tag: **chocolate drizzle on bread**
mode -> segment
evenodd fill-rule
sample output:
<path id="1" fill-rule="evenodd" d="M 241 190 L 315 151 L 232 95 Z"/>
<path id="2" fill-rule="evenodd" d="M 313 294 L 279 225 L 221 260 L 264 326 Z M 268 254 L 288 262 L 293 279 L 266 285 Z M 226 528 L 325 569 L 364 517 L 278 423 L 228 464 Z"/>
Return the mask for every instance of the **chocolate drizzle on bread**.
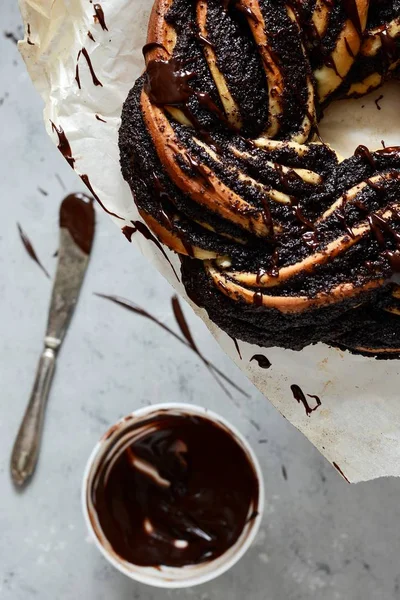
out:
<path id="1" fill-rule="evenodd" d="M 148 41 L 144 49 L 146 69 L 131 91 L 123 108 L 120 144 L 122 171 L 131 188 L 141 216 L 159 240 L 181 255 L 183 282 L 191 298 L 207 310 L 211 318 L 231 336 L 263 346 L 279 346 L 296 349 L 321 341 L 358 352 L 392 358 L 400 353 L 400 287 L 396 284 L 400 271 L 400 147 L 383 148 L 374 152 L 360 145 L 351 158 L 343 160 L 317 137 L 322 106 L 336 97 L 364 94 L 395 74 L 400 61 L 400 0 L 232 0 L 157 0 L 150 21 Z"/>

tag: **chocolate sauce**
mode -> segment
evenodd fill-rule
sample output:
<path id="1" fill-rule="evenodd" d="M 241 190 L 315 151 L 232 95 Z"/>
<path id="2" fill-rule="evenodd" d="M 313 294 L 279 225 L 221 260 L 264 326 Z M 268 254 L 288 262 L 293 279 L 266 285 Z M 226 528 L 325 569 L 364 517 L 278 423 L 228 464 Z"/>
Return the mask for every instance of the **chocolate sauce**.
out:
<path id="1" fill-rule="evenodd" d="M 97 20 L 101 27 L 104 32 L 104 30 L 108 31 L 108 29 L 105 21 L 104 12 L 101 5 L 97 3 L 93 5 L 95 11 L 95 15 L 93 16 L 95 21 Z"/>
<path id="2" fill-rule="evenodd" d="M 294 384 L 290 386 L 291 388 L 293 395 L 297 402 L 303 404 L 305 411 L 307 416 L 309 416 L 321 406 L 321 401 L 318 396 L 314 395 L 307 394 L 308 397 L 316 400 L 316 406 L 313 408 L 310 407 L 307 399 L 304 393 L 298 385 Z"/>
<path id="3" fill-rule="evenodd" d="M 257 362 L 259 367 L 265 369 L 269 369 L 272 365 L 268 358 L 266 356 L 259 354 L 255 354 L 250 360 L 250 362 L 255 361 Z"/>
<path id="4" fill-rule="evenodd" d="M 349 479 L 345 476 L 343 472 L 339 466 L 336 462 L 334 462 L 332 463 L 335 468 L 342 476 L 348 483 L 350 483 Z"/>
<path id="5" fill-rule="evenodd" d="M 77 84 L 79 89 L 81 89 L 80 75 L 79 70 L 79 62 L 78 62 L 80 57 L 81 51 L 79 51 L 77 58 L 77 63 L 75 69 L 75 80 Z"/>
<path id="6" fill-rule="evenodd" d="M 122 219 L 123 218 L 118 215 L 108 210 L 104 205 L 98 196 L 95 192 L 90 182 L 89 178 L 87 174 L 82 174 L 84 175 L 80 175 L 80 177 L 95 199 L 105 212 L 111 216 L 112 216 L 118 219 Z"/>
<path id="7" fill-rule="evenodd" d="M 156 324 L 184 345 L 194 351 L 208 369 L 213 372 L 213 376 L 216 374 L 223 379 L 236 390 L 246 397 L 250 396 L 230 379 L 219 369 L 213 364 L 208 361 L 198 349 L 194 343 L 190 344 L 187 338 L 181 337 L 157 318 L 141 307 L 134 303 L 126 299 L 116 296 L 96 293 L 95 295 L 108 300 L 126 309 L 146 318 Z M 173 297 L 171 301 L 174 308 L 175 305 L 174 313 L 180 327 L 185 319 L 179 305 L 179 301 L 177 297 Z M 229 392 L 222 386 L 225 392 L 230 396 Z M 177 319 L 176 311 L 181 313 Z M 185 328 L 189 329 L 187 323 Z M 179 306 L 179 310 L 177 310 L 176 306 Z M 222 384 L 217 380 L 220 385 Z"/>
<path id="8" fill-rule="evenodd" d="M 72 168 L 74 168 L 74 164 L 75 160 L 72 156 L 72 151 L 69 142 L 65 133 L 61 126 L 57 127 L 51 120 L 52 130 L 57 133 L 59 142 L 57 147 Z"/>
<path id="9" fill-rule="evenodd" d="M 149 97 L 150 101 L 159 106 L 163 106 L 167 105 L 176 106 L 186 104 L 194 92 L 188 83 L 196 74 L 185 69 L 181 62 L 174 58 L 167 61 L 158 59 L 149 61 L 146 71 L 146 80 L 144 88 Z"/>
<path id="10" fill-rule="evenodd" d="M 257 512 L 259 486 L 256 474 L 244 451 L 224 428 L 200 416 L 161 413 L 157 416 L 133 424 L 122 432 L 114 447 L 100 464 L 95 475 L 93 488 L 88 491 L 102 531 L 117 555 L 132 564 L 144 566 L 168 566 L 179 567 L 211 561 L 225 553 L 238 540 L 250 516 Z"/>
<path id="11" fill-rule="evenodd" d="M 47 277 L 47 278 L 51 278 L 48 272 L 45 268 L 40 261 L 32 244 L 30 240 L 26 234 L 18 222 L 17 225 L 20 237 L 26 251 L 31 258 L 31 259 L 35 261 Z"/>
<path id="12" fill-rule="evenodd" d="M 99 116 L 98 114 L 95 114 L 95 118 L 99 121 L 105 123 L 107 123 L 107 121 Z"/>
<path id="13" fill-rule="evenodd" d="M 88 30 L 87 35 L 91 41 L 95 42 L 95 39 L 90 31 L 89 32 Z"/>
<path id="14" fill-rule="evenodd" d="M 81 193 L 76 193 L 67 196 L 62 202 L 60 210 L 60 227 L 67 229 L 77 245 L 86 254 L 90 253 L 93 241 L 95 226 L 95 213 L 93 203 L 93 199 L 85 194 Z"/>

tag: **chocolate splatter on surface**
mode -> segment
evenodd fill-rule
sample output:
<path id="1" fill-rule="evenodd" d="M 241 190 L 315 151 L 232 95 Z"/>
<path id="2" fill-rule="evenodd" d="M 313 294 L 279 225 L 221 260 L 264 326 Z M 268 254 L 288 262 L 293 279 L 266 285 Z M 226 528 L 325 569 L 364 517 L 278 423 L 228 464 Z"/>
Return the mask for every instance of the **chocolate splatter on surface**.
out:
<path id="1" fill-rule="evenodd" d="M 130 243 L 132 240 L 132 235 L 136 232 L 136 228 L 128 226 L 124 226 L 121 230 L 123 234 Z"/>
<path id="2" fill-rule="evenodd" d="M 76 74 L 75 78 L 78 84 L 79 89 L 81 89 L 80 79 L 79 72 L 79 62 L 81 55 L 83 55 L 87 63 L 92 79 L 94 85 L 103 87 L 103 85 L 96 75 L 89 55 L 86 49 L 87 48 L 83 48 L 78 52 L 76 70 Z"/>
<path id="3" fill-rule="evenodd" d="M 57 133 L 59 141 L 57 147 L 67 161 L 70 166 L 74 169 L 75 160 L 72 155 L 72 151 L 68 140 L 66 134 L 61 126 L 57 127 L 51 120 L 51 123 L 53 132 Z"/>
<path id="4" fill-rule="evenodd" d="M 95 15 L 93 15 L 94 21 L 99 23 L 102 29 L 108 31 L 108 28 L 106 24 L 105 19 L 104 12 L 102 7 L 99 3 L 95 3 L 93 6 L 95 11 Z"/>
<path id="5" fill-rule="evenodd" d="M 245 397 L 250 397 L 247 393 L 231 380 L 219 369 L 204 357 L 197 348 L 196 346 L 189 343 L 188 338 L 179 335 L 153 315 L 135 303 L 127 299 L 118 296 L 99 293 L 96 293 L 95 295 L 121 306 L 126 309 L 146 318 L 156 324 L 172 336 L 181 343 L 195 352 L 208 369 L 214 371 L 214 379 L 216 374 L 217 375 L 224 380 Z M 178 305 L 177 313 L 182 312 L 177 296 L 171 299 L 176 308 Z M 228 390 L 223 386 L 225 392 L 229 397 L 231 396 Z"/>
<path id="6" fill-rule="evenodd" d="M 299 404 L 303 404 L 307 416 L 309 416 L 320 407 L 322 403 L 318 396 L 314 395 L 306 394 L 310 398 L 315 399 L 317 405 L 313 408 L 310 407 L 307 399 L 304 393 L 298 385 L 294 384 L 291 387 L 293 395 Z"/>
<path id="7" fill-rule="evenodd" d="M 33 261 L 35 261 L 44 273 L 48 279 L 50 276 L 48 272 L 43 265 L 39 259 L 33 246 L 30 240 L 26 234 L 18 222 L 17 225 L 20 237 L 26 251 Z"/>
<path id="8" fill-rule="evenodd" d="M 266 356 L 259 354 L 255 354 L 250 360 L 250 362 L 255 361 L 257 362 L 259 367 L 265 369 L 269 369 L 272 365 L 272 364 Z"/>
<path id="9" fill-rule="evenodd" d="M 170 265 L 178 281 L 180 281 L 179 277 L 173 265 L 165 251 L 164 248 L 155 236 L 151 232 L 149 229 L 143 222 L 137 220 L 135 221 L 131 221 L 134 226 L 135 230 L 136 230 L 146 239 L 154 244 L 159 250 Z"/>
<path id="10" fill-rule="evenodd" d="M 104 122 L 102 123 L 107 123 L 107 121 L 99 116 L 98 114 L 95 114 L 95 118 L 99 121 Z"/>
<path id="11" fill-rule="evenodd" d="M 89 31 L 88 30 L 87 35 L 91 41 L 95 42 L 96 41 L 94 37 L 93 38 L 93 34 Z"/>
<path id="12" fill-rule="evenodd" d="M 382 93 L 379 97 L 374 100 L 376 106 L 378 110 L 381 110 L 382 108 L 379 103 L 384 97 Z"/>
<path id="13" fill-rule="evenodd" d="M 48 192 L 39 186 L 37 187 L 39 188 L 37 188 L 40 193 L 44 196 L 48 196 Z"/>
<path id="14" fill-rule="evenodd" d="M 81 174 L 80 177 L 95 199 L 98 203 L 103 209 L 109 215 L 122 220 L 122 217 L 108 210 L 104 205 L 98 196 L 95 192 L 90 182 L 89 178 L 87 174 Z"/>
<path id="15" fill-rule="evenodd" d="M 286 465 L 282 465 L 281 469 L 283 478 L 286 480 L 288 479 L 287 470 L 285 466 Z"/>

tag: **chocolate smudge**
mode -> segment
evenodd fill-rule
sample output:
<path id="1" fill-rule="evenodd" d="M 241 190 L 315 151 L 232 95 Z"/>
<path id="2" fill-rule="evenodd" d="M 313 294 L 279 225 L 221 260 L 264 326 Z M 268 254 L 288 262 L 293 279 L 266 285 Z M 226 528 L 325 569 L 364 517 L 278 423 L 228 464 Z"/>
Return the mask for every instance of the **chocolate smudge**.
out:
<path id="1" fill-rule="evenodd" d="M 285 465 L 282 465 L 281 469 L 283 477 L 287 482 L 288 477 L 287 473 L 287 469 L 286 469 Z"/>
<path id="2" fill-rule="evenodd" d="M 107 123 L 107 121 L 99 116 L 98 114 L 95 114 L 95 118 L 99 121 L 104 122 L 102 123 Z"/>
<path id="3" fill-rule="evenodd" d="M 61 126 L 57 127 L 52 121 L 50 121 L 52 128 L 53 132 L 57 133 L 59 142 L 57 146 L 58 149 L 67 161 L 70 166 L 74 169 L 74 164 L 75 160 L 72 155 L 72 151 L 69 142 L 65 133 Z"/>

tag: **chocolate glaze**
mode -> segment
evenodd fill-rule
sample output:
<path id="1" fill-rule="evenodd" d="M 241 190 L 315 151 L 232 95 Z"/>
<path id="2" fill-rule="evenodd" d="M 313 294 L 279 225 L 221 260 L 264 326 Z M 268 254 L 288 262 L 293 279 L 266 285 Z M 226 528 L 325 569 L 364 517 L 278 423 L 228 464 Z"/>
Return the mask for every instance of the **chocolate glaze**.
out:
<path id="1" fill-rule="evenodd" d="M 94 236 L 95 224 L 95 215 L 93 203 L 93 199 L 85 194 L 81 193 L 76 193 L 67 196 L 62 202 L 60 210 L 60 227 L 67 229 L 78 246 L 84 253 L 89 254 L 91 250 Z"/>
<path id="2" fill-rule="evenodd" d="M 97 3 L 93 5 L 95 11 L 94 20 L 98 22 L 103 30 L 109 31 L 108 30 L 105 20 L 104 13 L 104 12 L 101 5 Z"/>
<path id="3" fill-rule="evenodd" d="M 66 135 L 62 127 L 60 126 L 58 127 L 51 121 L 52 128 L 53 132 L 57 133 L 59 142 L 57 147 L 72 168 L 74 168 L 74 164 L 75 160 L 72 156 L 72 153 L 70 145 Z"/>
<path id="4" fill-rule="evenodd" d="M 47 277 L 50 278 L 50 276 L 48 272 L 45 268 L 40 261 L 32 244 L 30 240 L 26 234 L 18 222 L 17 225 L 20 237 L 25 249 L 28 254 L 38 265 Z"/>
<path id="5" fill-rule="evenodd" d="M 298 403 L 302 403 L 306 412 L 306 415 L 309 416 L 321 406 L 321 401 L 318 396 L 314 395 L 307 394 L 308 397 L 316 400 L 316 405 L 313 409 L 309 406 L 308 401 L 304 393 L 298 385 L 294 384 L 290 386 L 294 397 Z"/>
<path id="6" fill-rule="evenodd" d="M 269 369 L 272 365 L 268 358 L 266 356 L 259 354 L 255 354 L 250 360 L 250 362 L 255 361 L 257 362 L 259 367 L 265 369 Z"/>
<path id="7" fill-rule="evenodd" d="M 219 557 L 238 540 L 250 516 L 257 512 L 258 484 L 255 472 L 244 451 L 224 428 L 201 417 L 162 413 L 141 423 L 133 423 L 129 429 L 131 439 L 121 445 L 116 456 L 111 452 L 100 464 L 95 475 L 93 488 L 89 492 L 101 529 L 117 555 L 134 565 L 179 567 L 207 562 Z M 120 437 L 128 435 L 125 429 Z"/>

